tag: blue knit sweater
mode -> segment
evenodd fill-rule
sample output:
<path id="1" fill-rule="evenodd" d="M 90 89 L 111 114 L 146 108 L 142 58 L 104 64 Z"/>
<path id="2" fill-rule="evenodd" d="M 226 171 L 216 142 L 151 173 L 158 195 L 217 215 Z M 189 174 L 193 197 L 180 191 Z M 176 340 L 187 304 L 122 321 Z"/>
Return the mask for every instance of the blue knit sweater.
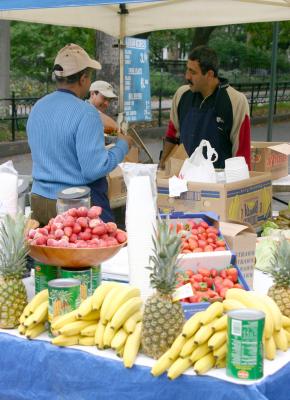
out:
<path id="1" fill-rule="evenodd" d="M 38 101 L 34 106 L 29 116 L 27 124 L 27 134 L 32 156 L 33 166 L 32 170 L 33 180 L 32 192 L 50 199 L 56 199 L 58 191 L 70 186 L 85 185 L 105 176 L 114 169 L 123 159 L 128 151 L 128 144 L 123 140 L 118 140 L 115 146 L 109 150 L 105 150 L 103 127 L 98 111 L 93 107 L 70 92 L 56 91 Z"/>

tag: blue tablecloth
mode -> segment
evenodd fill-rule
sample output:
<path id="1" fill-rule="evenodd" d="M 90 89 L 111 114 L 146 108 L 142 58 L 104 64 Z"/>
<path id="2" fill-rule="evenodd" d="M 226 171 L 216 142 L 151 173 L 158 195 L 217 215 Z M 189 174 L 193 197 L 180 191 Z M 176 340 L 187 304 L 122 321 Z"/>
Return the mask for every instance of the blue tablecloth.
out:
<path id="1" fill-rule="evenodd" d="M 122 363 L 114 360 L 96 356 L 74 349 L 56 347 L 47 342 L 35 340 L 31 341 L 6 334 L 0 333 L 0 400 L 143 400 L 236 400 L 290 400 L 290 363 L 273 375 L 268 377 L 259 383 L 248 385 L 236 384 L 206 376 L 190 376 L 184 375 L 174 381 L 169 381 L 166 375 L 156 378 L 152 377 L 148 367 L 135 366 L 131 369 L 125 369 Z"/>

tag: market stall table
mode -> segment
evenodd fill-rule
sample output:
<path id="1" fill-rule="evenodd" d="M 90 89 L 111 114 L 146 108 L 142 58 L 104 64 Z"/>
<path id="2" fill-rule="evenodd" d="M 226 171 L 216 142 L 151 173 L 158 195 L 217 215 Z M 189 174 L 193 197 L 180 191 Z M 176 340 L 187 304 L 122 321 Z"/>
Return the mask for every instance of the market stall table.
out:
<path id="1" fill-rule="evenodd" d="M 173 381 L 169 381 L 165 374 L 157 378 L 150 375 L 150 368 L 155 361 L 140 354 L 136 361 L 136 365 L 131 369 L 126 369 L 120 359 L 110 350 L 101 351 L 94 347 L 75 346 L 71 348 L 59 348 L 48 343 L 49 337 L 44 333 L 36 340 L 30 341 L 21 337 L 16 330 L 0 330 L 0 400 L 94 400 L 98 399 L 103 400 L 115 398 L 119 400 L 151 400 L 155 399 L 210 400 L 290 400 L 290 352 L 278 352 L 277 357 L 274 361 L 265 360 L 264 378 L 257 381 L 241 381 L 228 378 L 225 373 L 225 369 L 213 369 L 204 376 L 195 376 L 192 369 L 186 374 Z M 107 275 L 114 276 L 116 272 L 125 280 L 128 273 L 126 247 L 113 258 L 103 264 L 103 269 Z M 255 271 L 254 288 L 264 293 L 271 284 L 271 279 L 259 271 Z M 32 277 L 25 281 L 30 296 L 32 295 L 33 285 Z"/>

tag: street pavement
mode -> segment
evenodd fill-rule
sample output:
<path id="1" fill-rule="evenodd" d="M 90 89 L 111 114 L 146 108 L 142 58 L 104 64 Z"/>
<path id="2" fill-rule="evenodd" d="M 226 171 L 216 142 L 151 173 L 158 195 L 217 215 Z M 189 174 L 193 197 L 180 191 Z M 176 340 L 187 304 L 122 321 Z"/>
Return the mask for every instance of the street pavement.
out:
<path id="1" fill-rule="evenodd" d="M 32 164 L 31 155 L 30 153 L 24 154 L 7 157 L 0 158 L 0 164 L 6 161 L 12 160 L 15 167 L 19 174 L 24 175 L 31 175 L 32 171 Z M 273 126 L 272 139 L 273 143 L 275 141 L 290 142 L 290 122 L 275 122 Z M 158 163 L 159 155 L 162 148 L 162 143 L 161 136 L 160 134 L 155 138 L 143 136 L 142 138 L 154 161 L 154 162 Z M 251 130 L 252 140 L 259 141 L 267 141 L 267 125 L 254 125 Z M 285 201 L 290 201 L 290 197 L 289 193 L 280 193 L 276 196 Z M 278 210 L 286 206 L 273 200 L 273 210 Z M 166 128 L 161 126 L 160 130 L 165 132 Z M 290 162 L 289 164 L 289 174 L 290 172 Z"/>

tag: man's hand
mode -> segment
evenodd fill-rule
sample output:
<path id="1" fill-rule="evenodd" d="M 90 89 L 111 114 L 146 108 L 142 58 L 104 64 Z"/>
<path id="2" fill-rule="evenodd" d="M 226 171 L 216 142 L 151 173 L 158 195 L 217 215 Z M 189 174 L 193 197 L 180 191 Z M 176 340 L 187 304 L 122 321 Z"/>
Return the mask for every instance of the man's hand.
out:
<path id="1" fill-rule="evenodd" d="M 129 135 L 125 135 L 121 133 L 117 133 L 119 134 L 117 135 L 118 139 L 121 139 L 127 142 L 129 148 L 132 148 L 130 147 L 134 144 L 134 140 Z"/>

